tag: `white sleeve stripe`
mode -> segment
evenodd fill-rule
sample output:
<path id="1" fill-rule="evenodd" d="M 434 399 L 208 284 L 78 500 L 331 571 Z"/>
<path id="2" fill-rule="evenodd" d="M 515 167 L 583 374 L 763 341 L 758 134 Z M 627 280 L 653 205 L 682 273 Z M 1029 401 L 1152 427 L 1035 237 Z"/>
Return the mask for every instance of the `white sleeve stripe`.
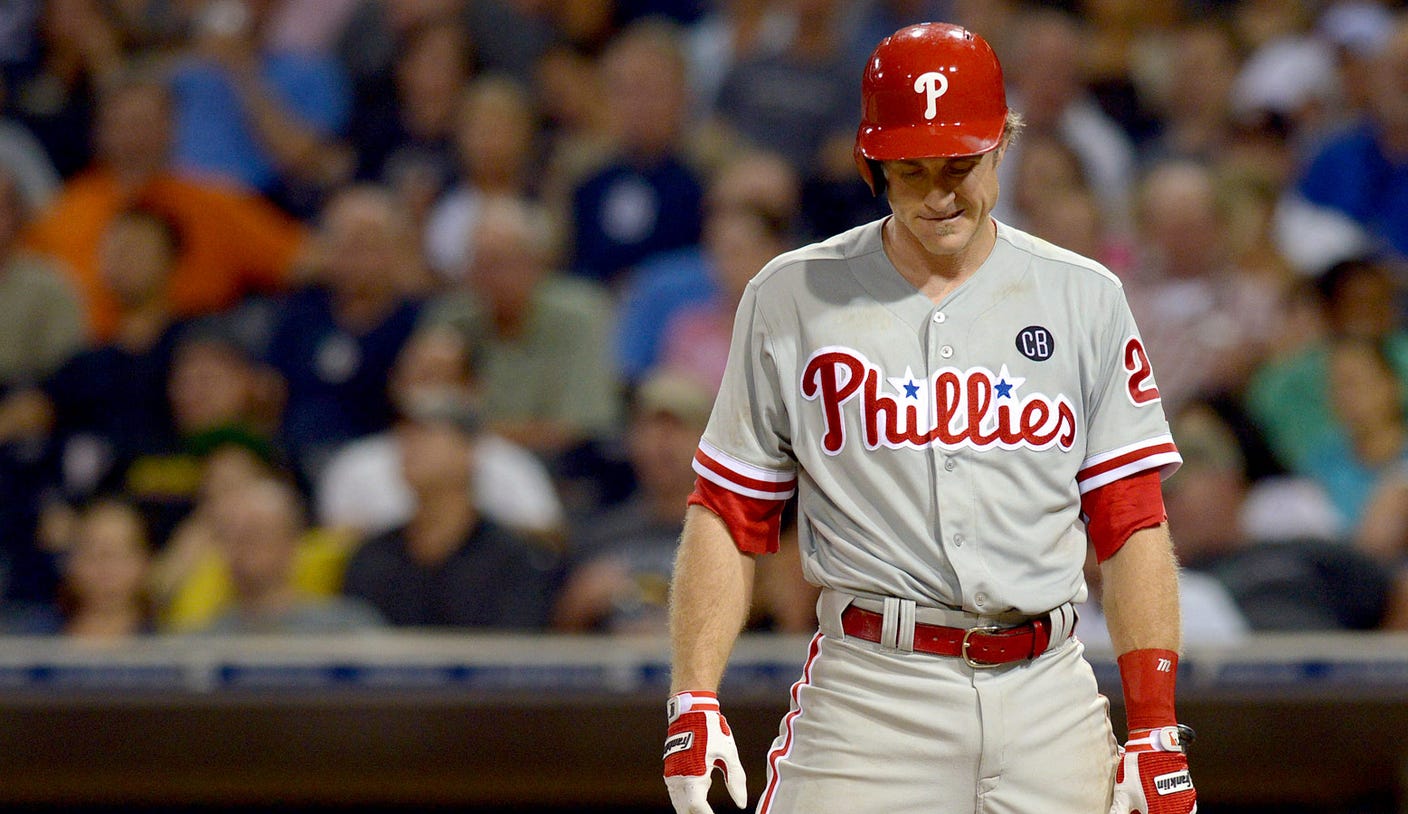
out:
<path id="1" fill-rule="evenodd" d="M 1082 472 L 1105 461 L 1123 456 L 1142 448 L 1174 443 L 1171 434 L 1163 434 L 1088 457 L 1079 467 Z"/>
<path id="2" fill-rule="evenodd" d="M 787 500 L 795 494 L 795 487 L 784 491 L 764 491 L 743 486 L 734 481 L 727 478 L 712 470 L 695 460 L 693 464 L 694 471 L 701 477 L 731 492 L 747 497 L 768 500 Z"/>
<path id="3" fill-rule="evenodd" d="M 742 477 L 754 480 L 767 482 L 784 483 L 794 480 L 797 475 L 792 471 L 780 471 L 762 468 L 742 461 L 721 451 L 701 438 L 698 448 L 707 456 L 728 469 Z"/>
<path id="4" fill-rule="evenodd" d="M 1155 468 L 1161 468 L 1161 477 L 1168 477 L 1182 462 L 1181 456 L 1176 452 L 1169 452 L 1144 457 L 1079 482 L 1079 490 L 1082 495 L 1091 490 L 1115 481 L 1127 476 Z"/>

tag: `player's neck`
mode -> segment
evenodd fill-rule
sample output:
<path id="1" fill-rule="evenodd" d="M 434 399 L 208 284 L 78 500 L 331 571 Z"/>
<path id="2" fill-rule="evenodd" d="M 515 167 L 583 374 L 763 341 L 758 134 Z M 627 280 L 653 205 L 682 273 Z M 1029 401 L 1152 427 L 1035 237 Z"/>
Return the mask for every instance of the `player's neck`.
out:
<path id="1" fill-rule="evenodd" d="M 971 277 L 991 253 L 996 241 L 996 224 L 990 219 L 963 251 L 953 254 L 937 254 L 930 251 L 893 216 L 885 221 L 882 231 L 882 243 L 887 257 L 903 277 L 936 304 Z"/>

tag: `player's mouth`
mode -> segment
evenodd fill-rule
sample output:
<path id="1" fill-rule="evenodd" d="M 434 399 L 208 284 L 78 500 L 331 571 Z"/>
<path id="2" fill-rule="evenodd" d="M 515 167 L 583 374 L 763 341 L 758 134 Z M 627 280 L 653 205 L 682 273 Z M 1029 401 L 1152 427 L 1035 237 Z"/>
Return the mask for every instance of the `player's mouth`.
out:
<path id="1" fill-rule="evenodd" d="M 948 214 L 930 215 L 923 216 L 923 219 L 939 224 L 946 224 L 954 222 L 963 216 L 965 210 L 960 209 Z"/>

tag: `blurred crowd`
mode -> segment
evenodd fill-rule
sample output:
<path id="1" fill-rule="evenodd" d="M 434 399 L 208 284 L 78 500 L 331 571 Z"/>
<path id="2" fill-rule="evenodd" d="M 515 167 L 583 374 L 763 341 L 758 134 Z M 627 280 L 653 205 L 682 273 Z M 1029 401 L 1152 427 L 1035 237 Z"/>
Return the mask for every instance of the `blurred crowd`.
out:
<path id="1" fill-rule="evenodd" d="M 690 465 L 724 368 L 733 312 L 746 283 L 773 255 L 887 214 L 856 175 L 851 155 L 863 62 L 881 36 L 925 18 L 965 23 L 993 43 L 1027 130 L 1003 158 L 1001 220 L 1099 260 L 1124 279 L 1185 464 L 1164 486 L 1183 577 L 1187 643 L 1224 643 L 1259 630 L 1408 630 L 1408 15 L 1404 3 L 1363 0 L 320 0 L 9 0 L 0 9 L 0 632 L 114 638 L 156 633 L 344 632 L 401 626 L 629 633 L 662 631 L 672 558 L 694 476 Z M 751 630 L 810 631 L 816 592 L 802 577 L 793 523 L 786 523 L 781 554 L 761 560 Z M 1098 570 L 1081 635 L 1099 639 Z"/>

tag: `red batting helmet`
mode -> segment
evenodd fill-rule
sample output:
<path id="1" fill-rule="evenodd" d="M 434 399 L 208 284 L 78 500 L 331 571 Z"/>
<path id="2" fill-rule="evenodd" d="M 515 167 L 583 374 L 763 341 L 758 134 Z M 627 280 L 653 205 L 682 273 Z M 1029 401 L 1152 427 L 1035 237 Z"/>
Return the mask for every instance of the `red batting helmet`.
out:
<path id="1" fill-rule="evenodd" d="M 854 154 L 860 173 L 875 192 L 876 182 L 870 161 L 974 155 L 994 150 L 1000 142 L 1008 111 L 1001 67 L 995 53 L 985 40 L 961 27 L 944 23 L 923 23 L 903 28 L 881 41 L 868 59 L 862 82 L 863 117 L 857 133 Z"/>

